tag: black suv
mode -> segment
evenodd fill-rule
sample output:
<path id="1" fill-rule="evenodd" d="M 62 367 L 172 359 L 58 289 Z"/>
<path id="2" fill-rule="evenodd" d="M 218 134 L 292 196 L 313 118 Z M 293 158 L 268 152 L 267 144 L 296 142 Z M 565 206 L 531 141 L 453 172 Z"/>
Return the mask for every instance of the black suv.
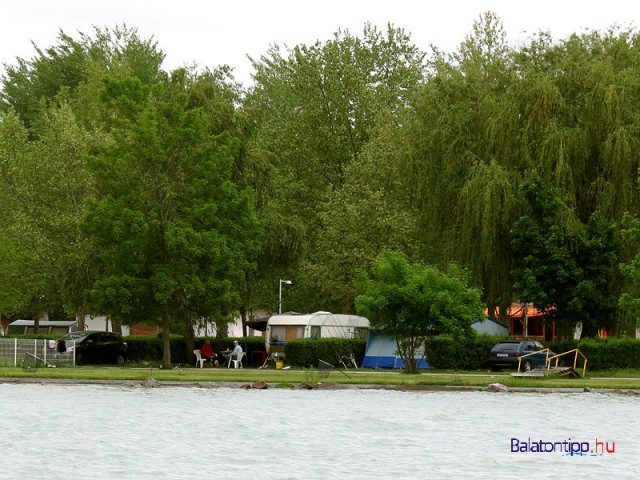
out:
<path id="1" fill-rule="evenodd" d="M 508 339 L 499 342 L 491 349 L 487 363 L 490 370 L 498 370 L 502 368 L 518 368 L 519 359 L 525 355 L 545 349 L 545 348 L 539 341 L 530 339 Z M 527 356 L 521 360 L 521 367 L 523 371 L 528 371 L 537 366 L 545 366 L 547 358 L 556 355 L 552 352 L 541 352 L 533 355 Z"/>
<path id="2" fill-rule="evenodd" d="M 121 365 L 126 361 L 127 355 L 127 344 L 123 340 L 121 334 L 113 332 L 99 331 L 78 331 L 69 333 L 58 341 L 58 352 L 66 351 L 71 353 L 75 350 L 75 364 L 103 363 L 116 363 Z"/>

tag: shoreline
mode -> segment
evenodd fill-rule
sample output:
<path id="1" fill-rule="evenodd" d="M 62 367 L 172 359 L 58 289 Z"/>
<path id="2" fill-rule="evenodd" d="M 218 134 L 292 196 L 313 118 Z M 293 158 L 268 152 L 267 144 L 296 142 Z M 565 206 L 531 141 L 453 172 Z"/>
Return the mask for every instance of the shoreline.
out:
<path id="1" fill-rule="evenodd" d="M 0 377 L 0 384 L 37 384 L 81 386 L 86 385 L 98 385 L 137 388 L 157 388 L 168 387 L 213 389 L 220 388 L 248 389 L 313 390 L 377 390 L 437 392 L 467 392 L 471 391 L 493 393 L 608 393 L 632 395 L 640 395 L 640 389 L 600 388 L 576 387 L 517 387 L 491 388 L 493 386 L 417 385 L 388 384 L 384 385 L 376 384 L 342 384 L 331 382 L 318 384 L 314 386 L 303 383 L 293 383 L 288 387 L 283 387 L 282 384 L 263 382 L 257 387 L 256 382 L 190 381 L 156 380 L 151 377 L 144 380 L 115 380 L 91 379 Z"/>

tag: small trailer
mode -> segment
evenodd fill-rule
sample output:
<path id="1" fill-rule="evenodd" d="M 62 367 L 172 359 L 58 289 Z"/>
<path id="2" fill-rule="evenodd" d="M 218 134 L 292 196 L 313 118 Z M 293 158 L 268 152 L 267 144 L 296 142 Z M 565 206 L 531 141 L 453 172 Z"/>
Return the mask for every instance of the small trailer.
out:
<path id="1" fill-rule="evenodd" d="M 295 339 L 304 338 L 316 339 L 323 338 L 356 338 L 367 339 L 370 325 L 367 318 L 355 315 L 345 314 L 336 314 L 321 311 L 309 314 L 288 313 L 269 316 L 266 325 L 266 332 L 265 345 L 268 354 L 283 353 L 285 342 Z"/>

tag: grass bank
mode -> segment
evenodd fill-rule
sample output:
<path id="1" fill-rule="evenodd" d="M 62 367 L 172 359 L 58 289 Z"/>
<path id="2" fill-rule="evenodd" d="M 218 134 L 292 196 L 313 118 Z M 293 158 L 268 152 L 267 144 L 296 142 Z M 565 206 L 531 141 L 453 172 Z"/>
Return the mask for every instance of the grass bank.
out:
<path id="1" fill-rule="evenodd" d="M 640 372 L 628 370 L 592 373 L 583 378 L 548 377 L 542 378 L 519 378 L 510 376 L 510 372 L 491 373 L 483 372 L 471 372 L 429 371 L 414 375 L 393 371 L 348 370 L 343 372 L 334 369 L 328 377 L 321 377 L 316 369 L 291 369 L 285 370 L 265 369 L 185 368 L 166 369 L 146 367 L 83 366 L 75 368 L 43 368 L 25 371 L 21 368 L 11 367 L 0 367 L 0 376 L 8 381 L 13 381 L 41 379 L 89 381 L 143 381 L 151 377 L 160 382 L 213 383 L 251 383 L 259 381 L 284 386 L 302 383 L 334 382 L 340 384 L 389 386 L 478 387 L 485 387 L 493 383 L 500 383 L 508 387 L 538 389 L 586 388 L 595 389 L 640 389 Z"/>

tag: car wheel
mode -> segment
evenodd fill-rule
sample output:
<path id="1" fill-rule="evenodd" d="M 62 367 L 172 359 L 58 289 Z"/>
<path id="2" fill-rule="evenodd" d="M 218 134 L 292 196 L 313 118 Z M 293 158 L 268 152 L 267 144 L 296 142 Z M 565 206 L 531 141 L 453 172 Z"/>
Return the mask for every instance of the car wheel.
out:
<path id="1" fill-rule="evenodd" d="M 76 353 L 76 355 L 75 359 L 76 365 L 80 365 L 83 363 L 84 359 L 84 357 L 82 353 Z"/>
<path id="2" fill-rule="evenodd" d="M 524 371 L 528 372 L 531 371 L 532 365 L 530 361 L 525 361 L 524 364 Z"/>
<path id="3" fill-rule="evenodd" d="M 118 355 L 116 359 L 117 364 L 119 365 L 123 365 L 125 362 L 126 361 L 124 356 L 122 355 Z"/>

